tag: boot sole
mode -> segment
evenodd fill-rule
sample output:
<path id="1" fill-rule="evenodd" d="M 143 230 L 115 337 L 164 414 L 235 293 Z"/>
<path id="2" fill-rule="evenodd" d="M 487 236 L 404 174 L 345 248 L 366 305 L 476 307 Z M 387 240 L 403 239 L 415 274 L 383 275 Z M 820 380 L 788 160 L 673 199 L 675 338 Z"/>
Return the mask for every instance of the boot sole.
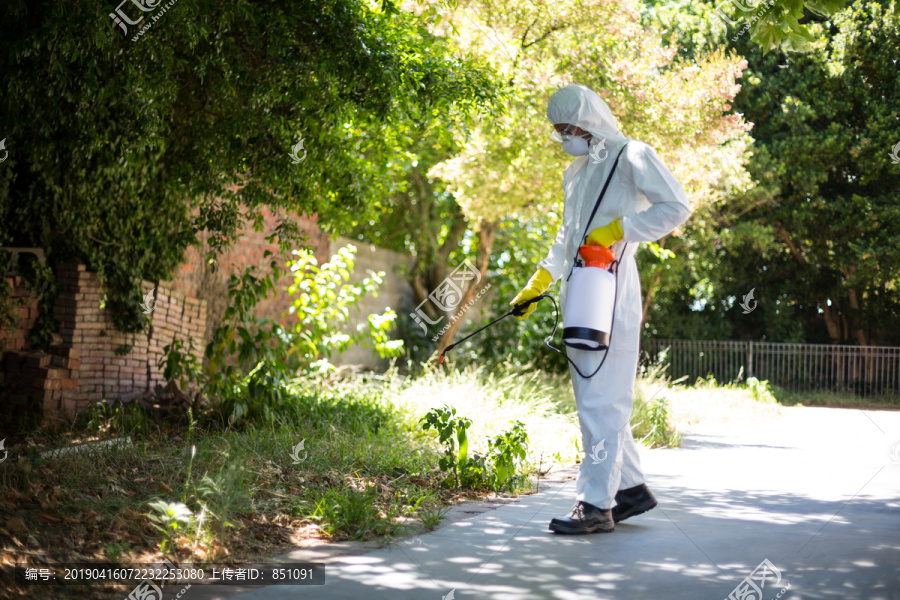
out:
<path id="1" fill-rule="evenodd" d="M 573 527 L 562 524 L 551 522 L 548 528 L 555 533 L 569 535 L 580 535 L 596 533 L 608 533 L 614 531 L 614 523 L 602 524 L 598 524 L 587 528 L 579 527 Z"/>
<path id="2" fill-rule="evenodd" d="M 631 507 L 621 515 L 617 515 L 613 512 L 613 518 L 615 524 L 637 515 L 642 514 L 654 508 L 658 505 L 658 501 L 654 498 L 651 498 Z"/>

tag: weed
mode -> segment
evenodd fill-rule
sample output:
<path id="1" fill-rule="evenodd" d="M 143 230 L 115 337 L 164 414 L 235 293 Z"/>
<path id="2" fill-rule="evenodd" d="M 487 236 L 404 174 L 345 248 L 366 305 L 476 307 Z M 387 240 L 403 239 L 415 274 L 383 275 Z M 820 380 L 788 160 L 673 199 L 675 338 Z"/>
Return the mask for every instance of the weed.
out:
<path id="1" fill-rule="evenodd" d="M 105 544 L 104 547 L 105 554 L 108 560 L 113 563 L 119 563 L 121 559 L 122 553 L 130 547 L 130 543 L 122 542 Z"/>
<path id="2" fill-rule="evenodd" d="M 166 556 L 167 549 L 172 550 L 176 548 L 176 538 L 180 535 L 187 535 L 194 517 L 193 513 L 188 506 L 181 502 L 170 503 L 163 500 L 158 500 L 148 504 L 152 511 L 146 515 L 156 529 L 160 531 L 163 535 L 160 545 L 160 552 Z"/>
<path id="3" fill-rule="evenodd" d="M 446 514 L 450 511 L 450 507 L 449 507 L 439 504 L 432 506 L 425 506 L 419 511 L 418 515 L 419 519 L 425 528 L 432 531 L 445 518 Z"/>

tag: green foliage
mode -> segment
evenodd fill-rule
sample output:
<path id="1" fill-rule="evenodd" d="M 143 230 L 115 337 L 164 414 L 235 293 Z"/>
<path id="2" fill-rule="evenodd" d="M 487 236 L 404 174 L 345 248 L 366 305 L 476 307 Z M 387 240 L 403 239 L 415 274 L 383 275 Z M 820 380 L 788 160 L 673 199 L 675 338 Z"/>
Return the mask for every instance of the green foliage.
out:
<path id="1" fill-rule="evenodd" d="M 329 359 L 356 344 L 370 345 L 380 357 L 395 356 L 402 352 L 402 341 L 391 340 L 389 335 L 396 315 L 390 308 L 382 315 L 372 314 L 352 332 L 347 332 L 347 322 L 367 294 L 376 294 L 385 273 L 372 273 L 359 284 L 349 284 L 354 265 L 355 246 L 340 248 L 331 261 L 319 267 L 312 253 L 305 251 L 293 251 L 297 259 L 289 263 L 295 279 L 286 291 L 293 297 L 289 313 L 296 316 L 295 325 L 286 328 L 273 321 L 255 317 L 253 311 L 259 301 L 276 292 L 276 282 L 282 273 L 276 261 L 272 261 L 269 272 L 261 276 L 254 267 L 231 277 L 229 283 L 229 306 L 206 348 L 206 366 L 194 355 L 192 341 L 187 348 L 179 338 L 164 348 L 165 354 L 160 363 L 166 380 L 177 379 L 183 389 L 190 384 L 213 400 L 222 417 L 233 425 L 244 419 L 271 424 L 277 416 L 297 416 L 299 398 L 305 395 L 300 378 L 335 370 Z"/>
<path id="2" fill-rule="evenodd" d="M 676 447 L 681 445 L 681 435 L 669 421 L 668 400 L 658 394 L 673 384 L 666 372 L 667 368 L 664 358 L 657 362 L 642 366 L 640 374 L 635 386 L 630 424 L 634 438 L 649 447 Z M 680 383 L 681 379 L 673 383 Z"/>
<path id="3" fill-rule="evenodd" d="M 685 235 L 667 239 L 666 247 L 676 254 L 661 264 L 642 247 L 638 252 L 643 293 L 653 295 L 643 336 L 680 339 L 755 339 L 780 342 L 898 344 L 900 325 L 898 239 L 894 232 L 900 229 L 900 206 L 896 192 L 897 165 L 891 163 L 890 152 L 900 139 L 896 116 L 900 111 L 900 71 L 896 67 L 896 48 L 900 43 L 900 16 L 889 7 L 869 0 L 851 5 L 822 24 L 828 34 L 807 53 L 786 56 L 778 52 L 758 57 L 744 74 L 741 93 L 735 98 L 734 109 L 754 124 L 755 149 L 747 167 L 757 186 L 715 205 L 698 209 L 684 227 Z M 738 304 L 753 289 L 758 308 L 746 315 Z M 743 37 L 735 48 L 748 56 L 753 49 Z"/>
<path id="4" fill-rule="evenodd" d="M 246 491 L 244 469 L 233 459 L 216 474 L 212 477 L 206 473 L 197 486 L 197 495 L 201 503 L 204 519 L 209 518 L 216 535 L 216 539 L 222 541 L 227 528 L 233 527 L 235 515 L 245 511 L 248 506 L 249 496 Z"/>
<path id="5" fill-rule="evenodd" d="M 380 516 L 380 509 L 374 504 L 379 494 L 375 486 L 362 490 L 347 488 L 337 490 L 329 489 L 316 504 L 315 510 L 308 518 L 319 521 L 321 530 L 329 535 L 341 534 L 352 539 L 367 539 L 373 535 L 382 535 L 392 530 L 391 520 L 398 515 L 395 509 L 389 509 L 388 514 Z"/>
<path id="6" fill-rule="evenodd" d="M 188 247 L 206 241 L 211 255 L 221 255 L 235 244 L 245 221 L 258 226 L 267 210 L 279 215 L 278 240 L 285 248 L 296 246 L 302 237 L 291 214 L 317 214 L 319 225 L 332 233 L 368 218 L 392 191 L 398 166 L 390 160 L 406 144 L 401 131 L 436 118 L 461 125 L 481 107 L 492 107 L 499 99 L 493 71 L 479 58 L 459 56 L 447 40 L 428 33 L 425 19 L 410 11 L 382 10 L 363 0 L 327 0 L 259 2 L 208 0 L 176 4 L 136 42 L 132 37 L 155 13 L 144 14 L 143 23 L 128 30 L 127 38 L 109 16 L 111 6 L 90 2 L 64 6 L 48 0 L 11 0 L 0 5 L 0 30 L 7 50 L 0 57 L 0 84 L 5 93 L 0 115 L 10 155 L 0 170 L 0 243 L 44 248 L 52 265 L 77 257 L 102 274 L 116 327 L 131 332 L 143 327 L 138 280 L 170 279 Z M 306 159 L 295 165 L 287 156 L 297 142 L 305 142 Z M 121 8 L 134 20 L 142 13 L 130 2 Z"/>
<path id="7" fill-rule="evenodd" d="M 163 500 L 156 500 L 148 504 L 152 512 L 145 515 L 151 522 L 154 528 L 162 533 L 162 539 L 160 543 L 160 552 L 164 555 L 176 547 L 176 538 L 181 535 L 188 535 L 191 527 L 195 522 L 195 516 L 188 506 L 181 502 L 167 502 Z"/>
<path id="8" fill-rule="evenodd" d="M 769 403 L 773 404 L 777 402 L 773 389 L 773 386 L 766 380 L 760 380 L 754 377 L 748 377 L 744 385 L 749 390 L 754 400 L 761 402 Z"/>
<path id="9" fill-rule="evenodd" d="M 329 362 L 333 354 L 344 352 L 353 344 L 368 341 L 381 358 L 401 355 L 403 342 L 390 340 L 388 334 L 396 315 L 390 308 L 384 315 L 369 315 L 367 322 L 359 325 L 356 332 L 348 332 L 345 325 L 351 316 L 351 309 L 355 309 L 366 294 L 377 295 L 377 289 L 383 281 L 384 272 L 372 272 L 358 284 L 349 284 L 350 275 L 353 270 L 356 248 L 351 245 L 338 250 L 328 263 L 319 266 L 313 254 L 307 251 L 292 251 L 297 258 L 289 264 L 294 274 L 294 282 L 287 288 L 293 299 L 288 313 L 297 316 L 297 322 L 290 332 L 291 351 L 296 352 L 302 368 L 322 371 L 334 369 Z"/>
<path id="10" fill-rule="evenodd" d="M 464 417 L 456 417 L 456 409 L 449 406 L 433 408 L 420 420 L 423 431 L 433 429 L 437 432 L 439 442 L 444 444 L 444 453 L 438 464 L 443 471 L 452 473 L 453 482 L 458 486 L 467 485 L 477 488 L 485 488 L 495 491 L 506 489 L 513 491 L 526 479 L 524 474 L 519 473 L 519 468 L 526 458 L 528 436 L 523 423 L 515 421 L 512 428 L 488 440 L 488 449 L 485 455 L 475 454 L 472 458 L 468 457 L 468 440 L 467 431 L 472 424 L 471 419 Z M 451 482 L 449 478 L 444 483 Z"/>
<path id="11" fill-rule="evenodd" d="M 472 424 L 471 418 L 463 417 L 456 417 L 456 409 L 449 406 L 431 409 L 421 420 L 421 426 L 424 431 L 434 429 L 438 435 L 439 442 L 445 445 L 444 454 L 439 463 L 441 470 L 451 473 L 457 486 L 462 484 L 460 472 L 464 470 L 468 462 L 468 440 L 466 431 Z"/>
<path id="12" fill-rule="evenodd" d="M 418 514 L 420 520 L 425 528 L 432 531 L 444 518 L 451 508 L 443 506 L 438 503 L 432 506 L 426 505 L 421 508 Z"/>
<path id="13" fill-rule="evenodd" d="M 104 551 L 107 559 L 113 564 L 119 563 L 123 552 L 129 548 L 130 544 L 126 542 L 112 542 L 104 545 Z"/>
<path id="14" fill-rule="evenodd" d="M 505 489 L 512 491 L 518 488 L 525 480 L 525 474 L 519 472 L 519 466 L 525 461 L 528 443 L 528 436 L 523 423 L 515 421 L 512 429 L 503 432 L 488 441 L 488 453 L 484 456 L 476 454 L 468 461 L 464 473 L 463 482 L 476 487 L 486 487 L 491 490 L 498 491 Z"/>

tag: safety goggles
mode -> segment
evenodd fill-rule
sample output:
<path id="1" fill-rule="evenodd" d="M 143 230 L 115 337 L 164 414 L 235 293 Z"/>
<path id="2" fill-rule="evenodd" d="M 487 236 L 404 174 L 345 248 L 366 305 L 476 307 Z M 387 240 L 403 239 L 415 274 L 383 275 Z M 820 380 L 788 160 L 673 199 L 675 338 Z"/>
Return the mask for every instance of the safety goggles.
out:
<path id="1" fill-rule="evenodd" d="M 581 137 L 586 138 L 591 137 L 589 133 L 582 134 L 581 136 L 577 136 L 574 132 L 577 128 L 575 125 L 570 125 L 561 132 L 555 130 L 551 133 L 551 137 L 554 141 L 562 143 L 568 141 L 574 137 Z"/>

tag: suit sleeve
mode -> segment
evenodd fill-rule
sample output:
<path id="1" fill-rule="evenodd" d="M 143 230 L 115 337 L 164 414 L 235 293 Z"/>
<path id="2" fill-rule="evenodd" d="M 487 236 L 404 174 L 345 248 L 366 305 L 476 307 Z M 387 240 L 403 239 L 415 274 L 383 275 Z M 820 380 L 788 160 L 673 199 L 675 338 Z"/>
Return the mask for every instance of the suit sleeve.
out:
<path id="1" fill-rule="evenodd" d="M 688 219 L 691 213 L 690 203 L 683 188 L 653 149 L 641 143 L 629 156 L 628 169 L 624 169 L 625 177 L 631 180 L 636 189 L 640 190 L 652 205 L 646 210 L 620 218 L 624 242 L 655 241 L 667 235 Z"/>
<path id="2" fill-rule="evenodd" d="M 547 255 L 543 260 L 537 264 L 547 270 L 553 278 L 554 283 L 562 278 L 565 258 L 565 245 L 567 226 L 565 223 L 559 229 L 554 242 Z"/>

